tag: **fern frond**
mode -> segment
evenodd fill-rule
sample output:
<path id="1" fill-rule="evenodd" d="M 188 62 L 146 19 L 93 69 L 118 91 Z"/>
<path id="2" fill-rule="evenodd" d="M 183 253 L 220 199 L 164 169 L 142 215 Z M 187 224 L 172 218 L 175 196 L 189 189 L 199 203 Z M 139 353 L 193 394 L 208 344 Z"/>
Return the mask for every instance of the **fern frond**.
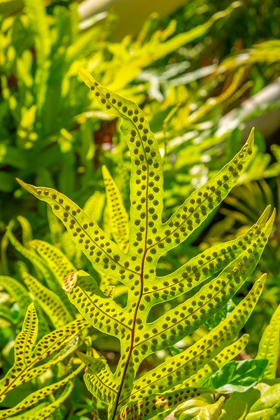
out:
<path id="1" fill-rule="evenodd" d="M 166 348 L 167 344 L 172 345 L 195 330 L 214 314 L 219 311 L 230 298 L 232 298 L 244 283 L 249 275 L 253 272 L 258 262 L 266 244 L 272 229 L 275 216 L 275 212 L 267 223 L 264 229 L 260 234 L 241 255 L 224 269 L 219 276 L 203 287 L 194 296 L 183 303 L 170 310 L 167 315 L 160 317 L 155 321 L 147 325 L 143 328 L 141 324 L 141 329 L 147 338 L 137 343 L 146 354 Z M 149 301 L 147 305 L 149 308 Z"/>
<path id="2" fill-rule="evenodd" d="M 171 413 L 179 404 L 197 397 L 208 394 L 213 394 L 215 390 L 208 388 L 185 388 L 182 390 L 173 390 L 168 392 L 152 395 L 134 402 L 131 402 L 122 408 L 117 420 L 134 420 L 138 418 L 140 419 L 144 418 L 148 420 L 151 419 L 165 419 L 167 415 Z"/>
<path id="3" fill-rule="evenodd" d="M 89 391 L 97 398 L 101 401 L 107 404 L 111 399 L 116 397 L 117 393 L 117 385 L 115 381 L 114 377 L 104 357 L 100 356 L 95 352 L 95 357 L 90 356 L 77 352 L 78 355 L 81 359 L 87 366 L 85 375 L 84 376 L 85 383 Z"/>
<path id="4" fill-rule="evenodd" d="M 86 202 L 83 208 L 86 214 L 90 215 L 90 217 L 98 223 L 100 223 L 105 203 L 105 194 L 98 191 L 96 191 Z"/>
<path id="5" fill-rule="evenodd" d="M 71 340 L 78 335 L 80 331 L 89 325 L 84 320 L 80 319 L 52 332 L 41 339 L 35 347 L 38 330 L 38 320 L 35 308 L 34 303 L 31 303 L 28 308 L 23 325 L 22 330 L 18 335 L 15 342 L 15 359 L 12 367 L 0 382 L 0 402 L 4 400 L 8 392 L 42 374 L 69 355 L 69 351 L 63 352 L 56 357 L 37 367 L 36 366 L 38 363 L 49 357 L 55 352 L 59 351 L 66 344 Z"/>
<path id="6" fill-rule="evenodd" d="M 268 326 L 266 328 L 262 336 L 259 346 L 258 353 L 256 359 L 264 359 L 268 360 L 268 364 L 263 374 L 263 379 L 275 379 L 279 352 L 280 338 L 280 306 L 278 306 L 273 315 Z"/>
<path id="7" fill-rule="evenodd" d="M 72 309 L 61 288 L 61 284 L 63 283 L 64 277 L 75 270 L 75 268 L 63 254 L 60 250 L 42 241 L 37 240 L 29 242 L 30 248 L 26 248 L 17 240 L 12 232 L 13 223 L 10 223 L 7 229 L 8 236 L 10 241 L 16 250 L 19 252 L 32 263 L 36 271 L 40 275 L 42 275 L 49 289 L 56 293 L 62 301 L 71 314 Z M 39 253 L 41 252 L 42 257 L 35 252 L 34 247 Z"/>
<path id="8" fill-rule="evenodd" d="M 0 267 L 2 276 L 3 275 L 9 275 L 9 271 L 7 257 L 7 248 L 9 243 L 7 231 L 6 233 L 2 236 L 0 244 L 0 253 L 1 257 L 0 262 L 1 262 Z"/>
<path id="9" fill-rule="evenodd" d="M 233 310 L 229 316 L 214 329 L 188 349 L 163 363 L 159 367 L 149 372 L 140 378 L 136 383 L 130 397 L 132 400 L 138 398 L 139 396 L 144 397 L 157 392 L 163 392 L 168 389 L 181 383 L 183 377 L 187 377 L 193 374 L 207 363 L 235 338 L 240 330 L 248 319 L 254 308 L 263 289 L 266 275 L 263 275 L 255 284 L 250 292 L 238 306 Z"/>
<path id="10" fill-rule="evenodd" d="M 35 420 L 39 420 L 49 418 L 49 417 L 68 397 L 71 393 L 74 385 L 72 381 L 69 381 L 62 393 L 55 401 L 43 408 L 39 411 L 38 412 L 33 414 L 34 417 L 31 417 Z"/>
<path id="11" fill-rule="evenodd" d="M 160 252 L 161 255 L 182 242 L 202 223 L 213 210 L 216 207 L 220 204 L 230 191 L 236 184 L 239 178 L 245 170 L 252 153 L 254 138 L 254 131 L 252 130 L 247 141 L 240 152 L 215 176 L 197 191 L 195 191 L 187 198 L 183 204 L 165 224 L 161 229 L 162 237 L 155 246 L 161 247 Z"/>
<path id="12" fill-rule="evenodd" d="M 49 317 L 51 321 L 55 328 L 59 328 L 72 321 L 73 321 L 73 318 L 63 303 L 57 295 L 53 292 L 42 285 L 41 283 L 28 273 L 24 273 L 23 276 L 24 281 L 34 298 L 40 305 L 44 311 Z"/>
<path id="13" fill-rule="evenodd" d="M 61 240 L 63 232 L 63 227 L 61 223 L 53 213 L 49 206 L 48 208 L 48 221 L 50 232 L 50 236 L 52 244 L 57 248 L 60 249 L 61 245 Z"/>
<path id="14" fill-rule="evenodd" d="M 63 287 L 69 299 L 88 322 L 102 332 L 118 338 L 121 348 L 121 356 L 114 375 L 107 364 L 100 366 L 100 360 L 89 360 L 93 367 L 85 373 L 85 381 L 90 393 L 108 405 L 108 419 L 162 418 L 169 413 L 168 401 L 177 401 L 178 395 L 185 395 L 183 389 L 177 389 L 183 384 L 203 383 L 210 373 L 221 366 L 247 344 L 247 336 L 232 344 L 254 308 L 262 290 L 265 276 L 256 281 L 250 292 L 225 320 L 185 351 L 169 359 L 135 381 L 139 366 L 148 355 L 171 346 L 195 331 L 222 308 L 236 293 L 255 269 L 270 235 L 275 215 L 275 210 L 269 218 L 269 206 L 258 221 L 243 235 L 227 243 L 218 245 L 202 253 L 174 272 L 164 277 L 157 277 L 156 271 L 159 258 L 188 238 L 221 202 L 237 183 L 251 157 L 253 148 L 253 131 L 239 153 L 218 174 L 190 196 L 166 222 L 162 223 L 163 199 L 163 178 L 162 163 L 157 142 L 141 109 L 132 102 L 117 95 L 99 84 L 83 69 L 81 76 L 104 111 L 122 118 L 120 129 L 127 141 L 131 158 L 130 213 L 128 221 L 117 187 L 107 170 L 103 169 L 107 199 L 107 211 L 111 220 L 112 231 L 107 235 L 90 216 L 64 195 L 50 188 L 29 185 L 19 180 L 20 184 L 37 198 L 48 203 L 60 220 L 64 223 L 77 247 L 84 252 L 103 279 L 122 282 L 128 293 L 127 307 L 121 308 L 111 296 L 112 289 L 102 291 L 95 280 L 86 272 L 80 271 L 67 276 Z M 177 305 L 151 322 L 147 322 L 151 309 L 155 304 L 168 301 L 177 297 L 199 285 L 210 279 L 194 296 Z M 167 400 L 160 401 L 164 394 L 168 395 Z M 116 243 L 109 238 L 112 232 Z M 201 392 L 213 392 L 204 388 Z"/>
<path id="15" fill-rule="evenodd" d="M 65 282 L 63 287 L 67 294 L 71 302 L 75 305 L 78 310 L 92 326 L 105 333 L 119 337 L 124 338 L 126 334 L 131 332 L 132 320 L 128 320 L 127 311 L 123 309 L 118 305 L 109 297 L 100 290 L 95 280 L 87 273 L 83 271 L 78 271 L 65 278 Z"/>
<path id="16" fill-rule="evenodd" d="M 51 271 L 52 271 L 53 275 L 57 280 L 60 285 L 62 285 L 65 278 L 67 276 L 71 273 L 76 271 L 75 267 L 60 250 L 48 243 L 40 240 L 33 240 L 30 244 L 32 249 L 36 250 L 39 255 Z"/>
<path id="17" fill-rule="evenodd" d="M 47 284 L 51 290 L 59 290 L 58 285 L 49 270 L 48 267 L 40 257 L 31 249 L 25 247 L 17 240 L 12 231 L 13 224 L 11 222 L 7 229 L 8 236 L 11 243 L 18 252 L 31 262 L 34 266 L 44 278 Z"/>
<path id="18" fill-rule="evenodd" d="M 21 411 L 31 407 L 38 402 L 52 394 L 59 389 L 66 385 L 80 373 L 84 367 L 84 364 L 80 364 L 78 368 L 69 375 L 63 379 L 57 382 L 43 388 L 35 392 L 34 392 L 11 409 L 0 411 L 0 419 L 3 419 L 18 413 Z"/>
<path id="19" fill-rule="evenodd" d="M 22 284 L 17 280 L 7 276 L 0 276 L 0 284 L 3 288 L 7 290 L 10 296 L 14 299 L 17 304 L 19 308 L 19 314 L 21 318 L 25 316 L 27 308 L 33 302 L 28 292 Z M 40 307 L 37 305 L 36 309 L 40 326 L 38 334 L 39 338 L 49 333 L 49 328 L 45 318 Z M 24 263 L 18 260 L 18 270 L 21 277 L 26 274 L 26 267 Z"/>
<path id="20" fill-rule="evenodd" d="M 24 316 L 26 312 L 27 307 L 31 304 L 32 301 L 25 287 L 16 280 L 10 277 L 6 276 L 0 276 L 0 284 L 18 304 L 20 310 L 20 314 Z"/>
<path id="21" fill-rule="evenodd" d="M 108 274 L 112 277 L 126 284 L 129 280 L 128 275 L 136 275 L 136 266 L 129 268 L 130 264 L 125 255 L 114 242 L 110 240 L 95 222 L 80 208 L 72 201 L 62 194 L 51 188 L 37 188 L 27 184 L 20 180 L 17 181 L 36 197 L 50 204 L 54 212 L 63 222 L 69 231 L 72 240 L 85 254 L 95 265 L 95 268 L 102 273 Z"/>
<path id="22" fill-rule="evenodd" d="M 178 389 L 185 387 L 201 387 L 213 374 L 219 370 L 224 366 L 231 360 L 238 356 L 246 347 L 249 341 L 249 334 L 244 334 L 243 336 L 232 344 L 226 347 L 216 356 L 208 363 L 195 374 L 182 383 L 184 384 L 178 385 Z"/>
<path id="23" fill-rule="evenodd" d="M 191 259 L 179 269 L 169 275 L 162 277 L 157 277 L 156 281 L 150 282 L 147 281 L 143 292 L 144 300 L 151 306 L 155 304 L 173 299 L 192 289 L 200 284 L 216 273 L 235 261 L 245 251 L 257 241 L 263 230 L 271 207 L 269 205 L 255 225 L 254 225 L 243 234 L 235 239 L 213 247 L 206 250 L 197 256 Z"/>
<path id="24" fill-rule="evenodd" d="M 107 202 L 108 210 L 109 208 L 110 222 L 113 236 L 116 242 L 123 251 L 126 252 L 128 248 L 129 238 L 129 223 L 128 216 L 123 204 L 120 193 L 117 186 L 111 176 L 107 168 L 103 166 L 102 170 L 106 189 Z"/>
<path id="25" fill-rule="evenodd" d="M 28 220 L 25 218 L 21 216 L 18 216 L 17 219 L 19 222 L 21 226 L 22 230 L 22 239 L 23 245 L 27 248 L 29 248 L 29 242 L 33 239 L 33 235 L 32 228 Z"/>

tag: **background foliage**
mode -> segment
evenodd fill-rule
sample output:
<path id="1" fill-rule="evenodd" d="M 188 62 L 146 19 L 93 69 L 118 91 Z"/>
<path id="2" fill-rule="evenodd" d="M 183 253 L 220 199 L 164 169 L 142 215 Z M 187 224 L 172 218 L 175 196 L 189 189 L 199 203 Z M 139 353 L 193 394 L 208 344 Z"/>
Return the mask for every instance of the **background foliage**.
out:
<path id="1" fill-rule="evenodd" d="M 184 243 L 170 251 L 168 260 L 159 260 L 158 273 L 165 276 L 211 246 L 220 244 L 246 232 L 258 219 L 269 204 L 276 208 L 276 219 L 270 239 L 256 270 L 224 310 L 194 333 L 173 347 L 150 356 L 140 367 L 143 374 L 168 358 L 193 344 L 222 320 L 249 291 L 257 275 L 268 274 L 263 293 L 251 317 L 242 331 L 251 335 L 246 350 L 211 379 L 208 386 L 217 389 L 226 386 L 233 395 L 214 399 L 208 395 L 189 401 L 177 410 L 175 417 L 179 419 L 191 419 L 211 413 L 211 418 L 230 419 L 231 407 L 238 405 L 241 411 L 231 420 L 242 418 L 244 400 L 248 402 L 246 419 L 256 419 L 259 412 L 271 409 L 279 383 L 272 377 L 268 383 L 258 352 L 261 337 L 280 301 L 279 275 L 280 197 L 280 123 L 280 52 L 279 29 L 280 8 L 271 0 L 223 1 L 213 2 L 189 0 L 179 9 L 160 19 L 155 12 L 142 25 L 141 32 L 118 38 L 118 17 L 113 11 L 98 13 L 81 21 L 79 1 L 2 0 L 0 4 L 1 24 L 0 60 L 1 64 L 0 98 L 0 218 L 1 240 L 0 314 L 1 378 L 13 365 L 13 346 L 26 320 L 27 309 L 39 324 L 38 339 L 71 322 L 77 322 L 77 312 L 69 303 L 61 287 L 64 277 L 72 271 L 83 270 L 98 276 L 91 264 L 75 246 L 63 226 L 46 207 L 21 189 L 14 179 L 18 177 L 31 184 L 56 188 L 72 199 L 96 220 L 106 233 L 116 232 L 110 220 L 102 173 L 102 165 L 107 165 L 119 189 L 125 208 L 129 211 L 130 156 L 117 119 L 103 110 L 84 86 L 77 72 L 83 66 L 103 85 L 138 104 L 145 114 L 159 144 L 164 167 L 164 221 L 183 203 L 186 196 L 207 182 L 240 150 L 252 126 L 256 127 L 253 158 L 236 186 L 225 200 Z M 64 336 L 70 347 L 46 361 L 46 373 L 20 386 L 21 393 L 10 393 L 1 404 L 1 409 L 10 409 L 34 392 L 63 380 L 66 387 L 58 397 L 46 393 L 47 402 L 40 402 L 41 418 L 66 419 L 91 418 L 89 414 L 96 407 L 83 383 L 81 372 L 84 368 L 73 352 L 80 346 L 81 352 L 92 346 L 109 360 L 111 369 L 115 369 L 120 353 L 118 340 L 84 326 L 77 336 Z M 154 316 L 183 302 L 182 296 L 155 309 Z M 120 304 L 125 305 L 126 295 L 119 284 L 113 295 Z M 58 260 L 45 257 L 42 240 L 49 243 L 50 256 L 59 254 Z M 111 279 L 97 277 L 101 285 L 111 287 Z M 134 20 L 132 1 L 126 5 Z M 100 417 L 104 418 L 104 407 L 98 403 Z M 25 418 L 35 417 L 30 408 Z M 53 413 L 43 411 L 53 404 Z M 273 401 L 271 407 L 265 406 L 267 400 Z M 277 358 L 274 353 L 274 364 L 277 368 Z M 276 349 L 279 335 L 274 338 Z M 35 300 L 36 316 L 32 306 Z"/>

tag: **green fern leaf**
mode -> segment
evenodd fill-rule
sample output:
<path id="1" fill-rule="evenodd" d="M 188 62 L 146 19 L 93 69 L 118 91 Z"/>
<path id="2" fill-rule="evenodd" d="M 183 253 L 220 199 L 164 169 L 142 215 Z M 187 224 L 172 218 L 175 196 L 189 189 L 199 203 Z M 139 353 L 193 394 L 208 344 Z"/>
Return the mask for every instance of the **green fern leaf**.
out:
<path id="1" fill-rule="evenodd" d="M 76 271 L 75 267 L 60 250 L 48 243 L 40 240 L 33 240 L 30 244 L 32 249 L 36 250 L 39 255 L 48 267 L 52 272 L 53 276 L 56 278 L 58 283 L 62 285 L 65 278 L 67 276 L 71 273 Z"/>
<path id="2" fill-rule="evenodd" d="M 71 302 L 75 305 L 78 310 L 92 326 L 105 333 L 119 337 L 124 338 L 126 334 L 131 332 L 132 324 L 132 320 L 128 320 L 127 311 L 118 306 L 114 301 L 100 290 L 95 280 L 87 273 L 83 271 L 78 271 L 65 278 L 65 283 L 63 287 L 67 294 Z"/>
<path id="3" fill-rule="evenodd" d="M 42 374 L 51 368 L 66 357 L 70 351 L 63 351 L 54 358 L 47 362 L 36 367 L 37 364 L 59 350 L 72 339 L 77 336 L 82 329 L 89 325 L 82 319 L 76 320 L 65 326 L 50 333 L 42 338 L 35 347 L 38 330 L 38 320 L 35 308 L 34 303 L 31 303 L 28 308 L 23 325 L 22 330 L 18 335 L 15 342 L 15 359 L 14 364 L 3 379 L 0 382 L 0 402 L 4 400 L 8 392 Z M 72 345 L 72 351 L 76 348 Z"/>
<path id="4" fill-rule="evenodd" d="M 35 299 L 40 305 L 44 311 L 49 317 L 51 321 L 55 328 L 59 328 L 72 321 L 73 321 L 73 318 L 58 296 L 56 294 L 45 287 L 37 280 L 34 277 L 27 273 L 26 272 L 23 276 L 24 281 L 31 293 Z"/>
<path id="5" fill-rule="evenodd" d="M 238 356 L 245 348 L 249 341 L 249 334 L 244 334 L 241 338 L 232 344 L 228 346 L 223 350 L 208 363 L 195 374 L 185 381 L 183 384 L 178 386 L 179 389 L 183 387 L 201 387 L 207 380 L 209 378 L 231 360 Z"/>
<path id="6" fill-rule="evenodd" d="M 113 377 L 110 369 L 106 364 L 105 368 L 98 373 L 94 373 L 88 372 L 84 374 L 84 380 L 88 390 L 97 398 L 104 403 L 108 404 L 108 402 L 116 400 L 118 393 L 117 386 L 116 382 Z"/>
<path id="7" fill-rule="evenodd" d="M 256 243 L 265 226 L 270 209 L 269 205 L 256 224 L 245 233 L 234 240 L 226 242 L 222 244 L 208 249 L 190 260 L 178 270 L 164 277 L 157 277 L 155 282 L 147 282 L 143 294 L 144 298 L 151 306 L 155 304 L 173 299 L 194 288 L 222 269 L 223 269 L 243 254 L 251 245 Z"/>
<path id="8" fill-rule="evenodd" d="M 40 275 L 42 275 L 49 289 L 57 294 L 69 312 L 73 314 L 73 309 L 69 302 L 65 297 L 64 293 L 62 293 L 61 286 L 65 277 L 70 273 L 77 270 L 60 250 L 45 242 L 36 240 L 29 242 L 29 248 L 27 248 L 20 243 L 15 237 L 12 232 L 13 223 L 10 223 L 7 229 L 8 237 L 15 249 L 19 252 L 32 263 L 36 271 Z M 38 251 L 38 254 L 34 251 Z"/>
<path id="9" fill-rule="evenodd" d="M 89 391 L 97 398 L 107 404 L 111 398 L 115 398 L 117 394 L 117 387 L 112 373 L 104 357 L 100 356 L 95 352 L 95 357 L 90 356 L 84 354 L 80 352 L 76 352 L 80 358 L 87 366 L 84 377 L 85 383 Z"/>
<path id="10" fill-rule="evenodd" d="M 69 375 L 60 381 L 50 385 L 38 390 L 38 391 L 34 392 L 11 409 L 0 411 L 0 419 L 3 419 L 18 413 L 21 411 L 26 409 L 52 394 L 59 389 L 64 386 L 77 376 L 81 372 L 84 367 L 84 364 L 80 364 L 78 368 Z"/>
<path id="11" fill-rule="evenodd" d="M 18 216 L 17 219 L 19 222 L 21 226 L 22 230 L 22 239 L 23 245 L 27 248 L 29 248 L 29 243 L 33 238 L 32 228 L 28 220 L 25 218 L 21 216 Z"/>
<path id="12" fill-rule="evenodd" d="M 50 232 L 51 241 L 54 246 L 59 249 L 60 249 L 61 245 L 61 240 L 63 232 L 63 227 L 61 223 L 53 213 L 49 206 L 48 208 L 48 220 Z"/>
<path id="13" fill-rule="evenodd" d="M 35 420 L 47 419 L 54 412 L 68 397 L 71 393 L 73 389 L 73 382 L 70 381 L 66 386 L 61 395 L 53 402 L 33 415 L 32 419 Z"/>
<path id="14" fill-rule="evenodd" d="M 20 282 L 10 277 L 6 276 L 0 276 L 0 283 L 4 289 L 6 289 L 11 297 L 15 300 L 19 308 L 19 314 L 22 319 L 25 316 L 27 308 L 33 302 L 28 292 Z M 39 332 L 38 333 L 38 337 L 41 338 L 46 334 L 48 334 L 50 331 L 45 318 L 40 307 L 37 305 L 36 309 L 40 326 Z M 24 263 L 18 260 L 17 265 L 18 269 L 21 279 L 27 271 L 26 267 Z"/>
<path id="15" fill-rule="evenodd" d="M 280 332 L 280 306 L 278 306 L 273 315 L 269 324 L 266 328 L 263 334 L 260 342 L 259 347 L 258 353 L 256 359 L 268 359 L 268 364 L 264 371 L 263 378 L 268 379 L 274 379 L 276 376 L 276 371 L 279 352 Z"/>
<path id="16" fill-rule="evenodd" d="M 120 307 L 108 293 L 101 291 L 96 282 L 87 272 L 79 271 L 66 277 L 63 287 L 69 299 L 88 322 L 103 333 L 118 337 L 121 347 L 121 357 L 114 375 L 106 363 L 101 371 L 85 372 L 85 383 L 93 395 L 109 405 L 108 412 L 109 420 L 116 420 L 125 413 L 129 419 L 134 419 L 144 403 L 148 407 L 155 398 L 155 409 L 143 414 L 145 418 L 161 418 L 157 407 L 162 393 L 169 393 L 172 399 L 177 393 L 176 387 L 188 383 L 191 388 L 193 379 L 200 381 L 236 354 L 246 344 L 246 337 L 235 344 L 231 344 L 250 315 L 262 291 L 265 275 L 259 279 L 245 298 L 221 323 L 187 350 L 169 359 L 135 381 L 139 366 L 148 355 L 171 346 L 195 331 L 226 304 L 254 271 L 269 237 L 276 212 L 268 219 L 270 211 L 268 207 L 256 224 L 240 237 L 205 251 L 168 276 L 158 278 L 156 271 L 159 258 L 189 237 L 192 233 L 222 201 L 236 184 L 248 164 L 253 148 L 253 131 L 239 153 L 213 178 L 190 196 L 167 222 L 162 223 L 163 199 L 163 178 L 162 163 L 157 143 L 141 110 L 133 103 L 113 93 L 95 81 L 86 71 L 82 70 L 81 75 L 103 110 L 122 119 L 121 131 L 127 141 L 131 157 L 130 214 L 128 219 L 117 188 L 107 170 L 103 168 L 107 197 L 107 209 L 111 222 L 112 231 L 107 235 L 90 216 L 64 195 L 50 188 L 32 186 L 18 180 L 22 186 L 40 200 L 47 202 L 68 230 L 72 239 L 90 260 L 102 279 L 120 281 L 127 287 L 128 301 L 126 308 Z M 173 299 L 201 284 L 210 279 L 193 297 L 186 300 L 152 322 L 147 322 L 150 310 L 156 304 Z M 110 239 L 112 232 L 115 242 Z"/>
<path id="17" fill-rule="evenodd" d="M 162 349 L 170 345 L 176 344 L 181 339 L 194 331 L 215 313 L 219 311 L 230 298 L 232 298 L 243 284 L 248 276 L 253 272 L 259 260 L 271 232 L 275 215 L 274 213 L 267 223 L 264 230 L 235 261 L 231 263 L 223 270 L 219 276 L 203 287 L 194 296 L 170 311 L 165 315 L 141 329 L 147 338 L 140 340 L 136 347 L 145 349 L 145 355 Z M 149 300 L 145 306 L 149 310 Z M 158 339 L 160 336 L 164 336 L 163 340 Z M 173 329 L 176 328 L 176 333 Z"/>
<path id="18" fill-rule="evenodd" d="M 86 202 L 84 206 L 84 210 L 86 214 L 90 215 L 92 219 L 96 221 L 98 223 L 101 221 L 102 215 L 104 209 L 105 201 L 105 194 L 102 193 L 98 191 L 96 191 Z"/>
<path id="19" fill-rule="evenodd" d="M 111 230 L 114 238 L 116 242 L 123 251 L 126 252 L 128 247 L 129 241 L 129 223 L 128 216 L 123 204 L 120 193 L 117 186 L 111 176 L 107 168 L 103 165 L 103 176 L 105 184 L 106 189 L 107 203 L 108 208 L 110 217 Z"/>
<path id="20" fill-rule="evenodd" d="M 3 275 L 9 275 L 9 271 L 7 257 L 7 253 L 6 255 L 8 244 L 9 244 L 8 235 L 6 231 L 5 233 L 2 237 L 0 245 L 1 258 L 1 262 L 0 267 L 2 276 Z"/>
<path id="21" fill-rule="evenodd" d="M 98 404 L 97 399 L 96 397 L 92 396 L 92 405 L 91 410 L 92 420 L 100 420 L 98 408 Z"/>
<path id="22" fill-rule="evenodd" d="M 42 410 L 50 404 L 48 402 L 44 402 L 39 404 L 36 407 L 32 408 L 25 413 L 22 413 L 16 416 L 13 416 L 13 420 L 28 420 L 31 418 L 33 419 L 34 417 L 33 416 Z"/>
<path id="23" fill-rule="evenodd" d="M 107 237 L 97 224 L 80 208 L 67 197 L 53 189 L 43 188 L 39 189 L 29 185 L 19 180 L 20 184 L 37 197 L 50 204 L 54 212 L 63 222 L 69 230 L 71 238 L 73 241 L 95 265 L 96 269 L 107 274 L 116 279 L 121 281 L 127 285 L 130 280 L 129 275 L 134 276 L 138 273 L 134 270 L 140 271 L 140 267 L 134 263 L 129 269 L 130 263 L 125 254 L 121 252 L 117 245 Z"/>
<path id="24" fill-rule="evenodd" d="M 60 292 L 58 285 L 52 275 L 48 267 L 44 262 L 34 251 L 23 246 L 15 237 L 12 231 L 13 224 L 11 222 L 7 229 L 8 236 L 11 243 L 18 252 L 30 261 L 43 277 L 51 290 L 56 290 Z"/>
<path id="25" fill-rule="evenodd" d="M 105 367 L 106 363 L 106 359 L 103 357 L 96 357 L 90 356 L 79 351 L 76 352 L 78 356 L 86 366 L 87 371 L 94 374 L 98 373 Z"/>
<path id="26" fill-rule="evenodd" d="M 185 388 L 182 390 L 174 390 L 164 393 L 157 394 L 146 397 L 135 402 L 132 402 L 123 407 L 119 416 L 118 415 L 118 420 L 132 420 L 145 418 L 146 419 L 163 419 L 179 405 L 186 401 L 196 398 L 202 395 L 211 394 L 216 391 L 209 388 Z"/>
<path id="27" fill-rule="evenodd" d="M 150 371 L 139 379 L 136 383 L 129 398 L 136 399 L 140 396 L 143 397 L 153 393 L 162 392 L 182 382 L 182 377 L 190 376 L 196 372 L 198 368 L 201 368 L 220 352 L 225 346 L 232 342 L 250 315 L 262 291 L 266 275 L 263 275 L 256 283 L 244 300 L 233 310 L 229 316 L 214 329 L 188 349 L 161 364 L 161 372 L 157 372 L 157 369 Z"/>
<path id="28" fill-rule="evenodd" d="M 6 276 L 0 276 L 0 284 L 3 288 L 7 290 L 10 296 L 16 301 L 18 305 L 20 310 L 20 314 L 23 316 L 25 315 L 27 308 L 31 303 L 32 301 L 25 287 L 16 280 L 10 277 Z"/>

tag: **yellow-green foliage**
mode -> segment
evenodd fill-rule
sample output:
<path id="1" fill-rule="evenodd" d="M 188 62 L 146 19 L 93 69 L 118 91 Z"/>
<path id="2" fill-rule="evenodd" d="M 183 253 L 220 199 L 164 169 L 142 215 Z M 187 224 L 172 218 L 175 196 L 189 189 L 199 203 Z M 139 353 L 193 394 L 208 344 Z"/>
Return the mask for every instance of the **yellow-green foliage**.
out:
<path id="1" fill-rule="evenodd" d="M 191 194 L 167 222 L 162 223 L 163 199 L 163 182 L 162 163 L 157 142 L 142 111 L 132 102 L 108 90 L 93 79 L 86 71 L 82 70 L 81 74 L 86 84 L 93 92 L 100 106 L 106 111 L 120 117 L 122 121 L 121 130 L 127 141 L 131 159 L 130 202 L 130 218 L 126 214 L 117 189 L 108 172 L 104 170 L 110 222 L 115 243 L 88 214 L 63 194 L 51 188 L 33 186 L 19 180 L 20 184 L 37 198 L 48 203 L 57 217 L 63 222 L 76 246 L 83 251 L 97 272 L 124 284 L 128 293 L 128 303 L 124 309 L 100 289 L 95 279 L 84 271 L 78 271 L 67 276 L 63 287 L 70 301 L 89 324 L 101 331 L 119 339 L 121 347 L 121 357 L 114 374 L 103 360 L 101 365 L 99 358 L 91 358 L 89 364 L 90 368 L 84 378 L 89 391 L 100 400 L 107 404 L 109 419 L 135 419 L 135 412 L 148 418 L 163 418 L 176 407 L 178 390 L 184 399 L 213 391 L 206 388 L 196 389 L 204 383 L 213 368 L 213 361 L 217 357 L 218 365 L 222 366 L 244 348 L 249 336 L 244 336 L 236 344 L 232 343 L 252 312 L 262 291 L 266 275 L 257 280 L 249 293 L 230 314 L 206 335 L 185 351 L 167 360 L 138 379 L 136 375 L 141 362 L 150 355 L 175 344 L 181 339 L 195 331 L 223 307 L 235 294 L 253 272 L 260 258 L 273 226 L 275 212 L 270 216 L 268 207 L 257 222 L 242 237 L 207 250 L 191 260 L 175 272 L 163 277 L 157 276 L 157 263 L 167 252 L 187 239 L 228 194 L 244 171 L 252 155 L 253 141 L 253 131 L 246 143 L 233 159 L 214 177 L 202 187 Z M 152 322 L 147 322 L 151 308 L 155 305 L 175 298 L 199 285 L 208 279 L 208 283 L 199 288 L 197 292 Z"/>

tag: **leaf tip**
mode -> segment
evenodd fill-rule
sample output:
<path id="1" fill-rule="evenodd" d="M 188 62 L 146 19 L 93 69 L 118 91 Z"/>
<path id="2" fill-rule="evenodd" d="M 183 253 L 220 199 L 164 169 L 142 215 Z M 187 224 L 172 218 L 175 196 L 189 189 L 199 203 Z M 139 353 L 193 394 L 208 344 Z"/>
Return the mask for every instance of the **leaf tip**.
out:
<path id="1" fill-rule="evenodd" d="M 28 307 L 28 311 L 32 311 L 30 312 L 35 311 L 35 303 L 33 302 L 31 303 L 30 303 Z"/>
<path id="2" fill-rule="evenodd" d="M 102 170 L 103 178 L 108 178 L 110 175 L 108 168 L 104 165 L 102 165 Z"/>
<path id="3" fill-rule="evenodd" d="M 273 224 L 276 216 L 276 208 L 274 208 L 271 216 L 272 222 Z"/>
<path id="4" fill-rule="evenodd" d="M 34 195 L 36 195 L 36 190 L 35 186 L 34 186 L 30 184 L 26 183 L 20 179 L 18 178 L 16 178 L 16 181 L 26 190 Z"/>
<path id="5" fill-rule="evenodd" d="M 271 205 L 268 205 L 263 212 L 258 221 L 258 224 L 261 225 L 267 222 L 271 209 Z"/>
<path id="6" fill-rule="evenodd" d="M 83 81 L 90 89 L 94 88 L 94 84 L 96 86 L 99 84 L 96 81 L 88 71 L 83 68 L 80 68 L 79 70 L 79 74 Z"/>
<path id="7" fill-rule="evenodd" d="M 247 344 L 249 342 L 250 336 L 249 334 L 245 334 L 240 338 Z"/>
<path id="8" fill-rule="evenodd" d="M 246 143 L 248 146 L 249 150 L 253 148 L 254 142 L 254 138 L 255 128 L 253 127 L 250 132 L 249 136 Z"/>
<path id="9" fill-rule="evenodd" d="M 267 222 L 267 230 L 270 230 L 271 231 L 273 227 L 276 215 L 276 208 L 274 208 L 272 213 L 270 217 Z"/>
<path id="10" fill-rule="evenodd" d="M 15 177 L 17 178 L 15 178 L 18 183 L 23 187 L 25 188 L 26 183 L 19 178 Z"/>
<path id="11" fill-rule="evenodd" d="M 264 273 L 257 281 L 257 283 L 261 284 L 263 286 L 265 282 L 267 277 L 267 273 Z"/>

